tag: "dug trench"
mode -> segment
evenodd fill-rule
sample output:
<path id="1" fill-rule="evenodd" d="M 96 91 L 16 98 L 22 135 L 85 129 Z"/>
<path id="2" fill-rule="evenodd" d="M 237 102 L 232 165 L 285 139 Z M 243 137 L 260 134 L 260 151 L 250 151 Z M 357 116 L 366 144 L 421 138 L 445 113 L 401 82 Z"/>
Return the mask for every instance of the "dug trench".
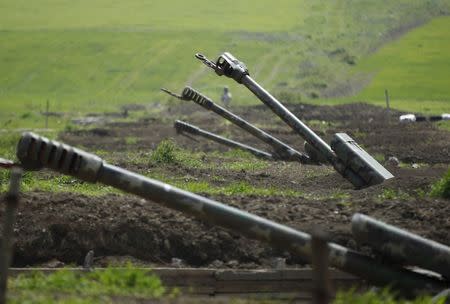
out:
<path id="1" fill-rule="evenodd" d="M 450 163 L 450 133 L 428 123 L 406 125 L 397 123 L 398 112 L 392 112 L 389 124 L 384 109 L 363 104 L 338 106 L 292 105 L 288 107 L 328 141 L 335 132 L 346 132 L 382 162 L 390 156 L 398 157 L 400 165 L 385 164 L 396 177 L 386 183 L 361 190 L 354 190 L 349 183 L 327 166 L 316 166 L 287 162 L 265 162 L 264 166 L 251 169 L 231 170 L 222 165 L 213 151 L 225 152 L 227 148 L 200 138 L 196 141 L 177 135 L 172 127 L 174 119 L 182 118 L 203 128 L 261 148 L 268 149 L 256 139 L 205 111 L 199 111 L 194 104 L 168 109 L 163 113 L 133 122 L 112 123 L 87 129 L 60 133 L 59 140 L 90 151 L 116 151 L 105 155 L 105 159 L 109 162 L 143 174 L 156 169 L 168 176 L 205 182 L 217 187 L 239 182 L 244 182 L 258 189 L 279 189 L 272 195 L 255 193 L 247 194 L 214 192 L 198 193 L 216 200 L 306 232 L 318 227 L 325 231 L 331 241 L 372 254 L 368 249 L 355 243 L 350 232 L 351 217 L 357 211 L 450 246 L 450 201 L 429 196 L 430 185 L 443 175 Z M 180 259 L 188 266 L 244 268 L 268 267 L 274 257 L 285 257 L 288 265 L 305 264 L 300 258 L 217 227 L 212 223 L 200 221 L 134 196 L 123 193 L 112 193 L 101 196 L 89 196 L 72 193 L 44 192 L 36 190 L 23 194 L 15 228 L 16 238 L 14 266 L 24 266 L 59 261 L 66 264 L 81 264 L 88 250 L 94 250 L 96 265 L 102 266 L 124 260 L 150 265 L 169 265 L 174 257 Z M 128 154 L 142 151 L 142 156 L 147 157 L 160 141 L 171 136 L 179 146 L 189 151 L 206 152 L 202 161 L 213 165 L 207 168 L 174 164 L 157 165 L 130 161 Z M 238 114 L 301 150 L 303 141 L 263 106 L 232 109 Z M 54 174 L 44 170 L 42 175 L 50 179 Z M 138 139 L 130 143 L 124 139 L 131 136 Z"/>

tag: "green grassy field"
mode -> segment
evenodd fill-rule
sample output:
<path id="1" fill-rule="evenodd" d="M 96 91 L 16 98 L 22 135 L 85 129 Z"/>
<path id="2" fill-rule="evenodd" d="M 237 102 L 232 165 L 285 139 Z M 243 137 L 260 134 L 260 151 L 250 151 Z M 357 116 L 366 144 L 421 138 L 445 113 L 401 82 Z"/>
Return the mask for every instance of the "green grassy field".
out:
<path id="1" fill-rule="evenodd" d="M 360 69 L 374 75 L 372 82 L 355 98 L 376 102 L 384 102 L 383 92 L 385 88 L 389 90 L 394 106 L 399 105 L 403 108 L 407 108 L 410 104 L 413 108 L 419 107 L 424 113 L 431 110 L 450 112 L 450 31 L 450 17 L 441 17 L 433 20 L 427 24 L 410 32 L 399 40 L 387 45 L 376 53 L 361 62 Z"/>
<path id="2" fill-rule="evenodd" d="M 246 63 L 255 79 L 286 101 L 311 100 L 311 96 L 326 96 L 347 81 L 355 80 L 355 72 L 373 73 L 371 66 L 378 66 L 389 51 L 389 46 L 373 58 L 365 59 L 366 55 L 385 42 L 396 29 L 425 21 L 449 9 L 450 0 L 435 0 L 424 3 L 406 0 L 373 2 L 368 0 L 308 1 L 285 0 L 274 2 L 270 1 L 222 2 L 214 4 L 204 0 L 188 1 L 150 1 L 134 0 L 125 2 L 95 1 L 66 1 L 44 0 L 31 2 L 0 0 L 0 102 L 2 109 L 0 116 L 0 128 L 15 128 L 42 125 L 42 119 L 38 113 L 44 110 L 46 100 L 50 101 L 50 111 L 77 113 L 117 110 L 120 104 L 165 102 L 169 99 L 158 90 L 164 86 L 178 91 L 188 83 L 214 98 L 218 97 L 223 86 L 231 86 L 237 104 L 257 104 L 257 100 L 246 91 L 226 79 L 215 76 L 192 57 L 199 50 L 214 59 L 221 51 L 229 50 Z M 437 86 L 445 86 L 445 80 L 432 82 L 417 94 L 418 89 L 400 98 L 430 99 Z M 376 102 L 379 88 L 384 84 L 377 81 L 378 77 L 385 79 L 383 72 L 378 72 L 373 84 L 360 96 Z M 448 44 L 433 42 L 433 47 L 440 48 L 439 54 L 448 54 Z M 441 26 L 441 32 L 427 38 L 431 42 L 423 47 L 429 49 L 434 38 L 443 37 L 446 27 Z M 52 119 L 52 127 L 65 125 L 64 119 Z M 436 60 L 433 69 L 449 69 Z M 440 91 L 440 100 L 444 100 L 446 91 Z M 448 75 L 442 70 L 435 75 Z"/>

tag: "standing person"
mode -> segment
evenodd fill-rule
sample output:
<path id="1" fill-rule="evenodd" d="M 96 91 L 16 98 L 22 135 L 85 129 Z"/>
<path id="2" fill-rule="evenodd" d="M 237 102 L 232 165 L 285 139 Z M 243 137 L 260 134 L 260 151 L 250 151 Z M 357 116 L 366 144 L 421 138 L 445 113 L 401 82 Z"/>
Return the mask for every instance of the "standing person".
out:
<path id="1" fill-rule="evenodd" d="M 232 95 L 227 86 L 225 86 L 224 89 L 221 99 L 222 103 L 224 104 L 226 108 L 228 108 L 232 98 Z"/>

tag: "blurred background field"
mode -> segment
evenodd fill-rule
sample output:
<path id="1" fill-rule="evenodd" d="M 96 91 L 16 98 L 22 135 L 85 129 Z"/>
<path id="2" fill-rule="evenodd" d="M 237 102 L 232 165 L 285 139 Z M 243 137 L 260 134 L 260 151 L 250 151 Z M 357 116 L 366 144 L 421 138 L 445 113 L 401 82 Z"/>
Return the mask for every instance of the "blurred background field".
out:
<path id="1" fill-rule="evenodd" d="M 223 51 L 229 51 L 247 64 L 253 77 L 284 102 L 340 103 L 362 101 L 380 104 L 384 103 L 384 88 L 389 89 L 392 96 L 392 106 L 405 110 L 431 113 L 450 111 L 449 95 L 450 17 L 439 17 L 449 12 L 450 0 L 412 1 L 406 0 L 390 1 L 348 0 L 326 1 L 246 1 L 237 3 L 230 1 L 111 1 L 98 0 L 90 1 L 21 1 L 1 0 L 0 5 L 0 101 L 2 108 L 0 115 L 0 128 L 32 127 L 43 124 L 39 113 L 45 110 L 46 100 L 50 101 L 51 111 L 69 113 L 75 115 L 91 112 L 116 111 L 120 105 L 133 103 L 148 104 L 165 103 L 170 99 L 159 91 L 160 86 L 179 91 L 184 85 L 191 85 L 217 100 L 224 85 L 229 86 L 234 95 L 234 104 L 244 105 L 257 104 L 257 99 L 227 79 L 216 77 L 192 57 L 197 52 L 201 52 L 213 59 Z M 52 127 L 63 127 L 66 118 L 52 118 Z M 405 36 L 401 37 L 406 31 L 417 27 Z"/>

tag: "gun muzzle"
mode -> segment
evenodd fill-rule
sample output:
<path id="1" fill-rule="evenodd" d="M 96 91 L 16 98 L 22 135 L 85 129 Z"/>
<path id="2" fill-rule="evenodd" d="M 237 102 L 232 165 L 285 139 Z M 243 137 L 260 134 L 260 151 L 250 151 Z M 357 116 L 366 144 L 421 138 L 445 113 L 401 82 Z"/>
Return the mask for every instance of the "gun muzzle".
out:
<path id="1" fill-rule="evenodd" d="M 25 170 L 38 170 L 44 167 L 47 167 L 64 174 L 72 175 L 89 182 L 96 182 L 99 171 L 103 164 L 102 159 L 94 155 L 61 143 L 49 140 L 34 133 L 29 132 L 23 134 L 17 146 L 17 156 L 21 162 L 22 166 Z"/>

